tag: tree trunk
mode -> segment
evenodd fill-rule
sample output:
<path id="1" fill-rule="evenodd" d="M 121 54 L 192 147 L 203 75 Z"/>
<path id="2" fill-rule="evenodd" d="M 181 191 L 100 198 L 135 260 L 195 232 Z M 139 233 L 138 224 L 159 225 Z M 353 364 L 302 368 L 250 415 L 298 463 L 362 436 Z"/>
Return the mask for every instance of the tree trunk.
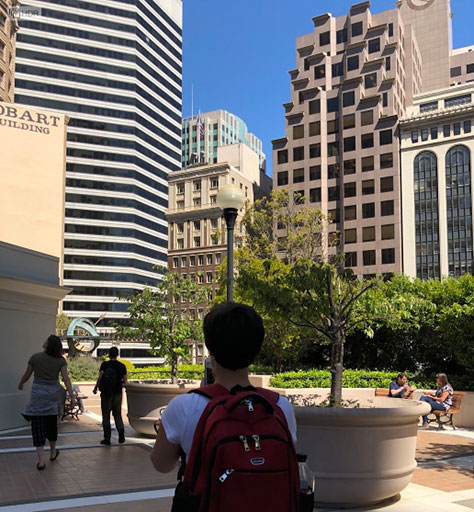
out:
<path id="1" fill-rule="evenodd" d="M 174 353 L 171 358 L 171 376 L 172 384 L 177 384 L 178 382 L 178 364 L 177 357 Z"/>
<path id="2" fill-rule="evenodd" d="M 334 407 L 340 407 L 342 402 L 342 385 L 343 367 L 344 345 L 344 334 L 337 329 L 332 339 L 330 366 L 331 377 L 332 376 L 331 382 L 330 405 Z"/>

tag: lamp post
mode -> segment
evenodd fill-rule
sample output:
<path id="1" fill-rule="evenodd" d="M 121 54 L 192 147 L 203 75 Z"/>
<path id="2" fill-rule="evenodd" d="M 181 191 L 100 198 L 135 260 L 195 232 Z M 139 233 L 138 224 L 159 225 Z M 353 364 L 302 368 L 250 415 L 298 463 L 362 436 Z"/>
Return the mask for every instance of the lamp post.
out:
<path id="1" fill-rule="evenodd" d="M 234 265 L 233 261 L 234 257 L 234 241 L 233 237 L 235 224 L 238 214 L 239 209 L 243 206 L 245 199 L 239 188 L 231 184 L 229 184 L 222 187 L 217 194 L 217 204 L 223 211 L 223 215 L 226 222 L 227 232 L 227 301 L 232 303 L 233 299 L 234 276 L 233 269 Z"/>

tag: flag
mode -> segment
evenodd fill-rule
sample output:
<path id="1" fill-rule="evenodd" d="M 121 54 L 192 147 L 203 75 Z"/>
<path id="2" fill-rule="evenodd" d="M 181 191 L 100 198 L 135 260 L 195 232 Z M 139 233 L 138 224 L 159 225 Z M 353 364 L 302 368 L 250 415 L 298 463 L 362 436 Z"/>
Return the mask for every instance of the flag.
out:
<path id="1" fill-rule="evenodd" d="M 202 137 L 204 134 L 204 125 L 201 118 L 200 119 L 200 115 L 199 114 L 197 121 L 197 128 L 199 132 L 199 136 Z"/>

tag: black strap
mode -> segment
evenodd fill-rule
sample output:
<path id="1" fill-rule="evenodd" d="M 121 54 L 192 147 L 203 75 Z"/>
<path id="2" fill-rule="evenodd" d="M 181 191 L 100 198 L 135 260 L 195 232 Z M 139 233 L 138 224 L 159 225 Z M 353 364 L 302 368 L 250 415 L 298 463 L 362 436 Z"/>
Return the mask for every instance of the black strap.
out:
<path id="1" fill-rule="evenodd" d="M 233 395 L 234 395 L 245 392 L 257 391 L 257 389 L 253 386 L 249 385 L 244 387 L 240 385 L 236 385 L 230 390 L 230 394 Z"/>

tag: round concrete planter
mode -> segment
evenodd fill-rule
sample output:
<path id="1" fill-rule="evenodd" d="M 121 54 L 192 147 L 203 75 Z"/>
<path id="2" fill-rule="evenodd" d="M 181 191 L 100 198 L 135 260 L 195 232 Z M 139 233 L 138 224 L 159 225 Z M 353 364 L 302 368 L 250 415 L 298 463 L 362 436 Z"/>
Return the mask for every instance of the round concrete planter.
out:
<path id="1" fill-rule="evenodd" d="M 365 506 L 377 503 L 400 493 L 408 484 L 416 467 L 415 455 L 418 417 L 430 411 L 428 404 L 422 402 L 384 398 L 373 398 L 371 408 L 350 408 L 296 407 L 295 411 L 298 425 L 298 443 L 297 452 L 308 454 L 308 463 L 315 474 L 316 480 L 315 500 L 319 503 L 346 506 Z"/>
<path id="2" fill-rule="evenodd" d="M 199 380 L 192 384 L 180 384 L 176 385 L 141 382 L 129 382 L 125 385 L 127 397 L 128 415 L 129 423 L 134 430 L 141 434 L 149 436 L 155 436 L 154 421 L 159 418 L 159 412 L 161 408 L 169 404 L 172 399 L 191 390 L 199 386 Z"/>

